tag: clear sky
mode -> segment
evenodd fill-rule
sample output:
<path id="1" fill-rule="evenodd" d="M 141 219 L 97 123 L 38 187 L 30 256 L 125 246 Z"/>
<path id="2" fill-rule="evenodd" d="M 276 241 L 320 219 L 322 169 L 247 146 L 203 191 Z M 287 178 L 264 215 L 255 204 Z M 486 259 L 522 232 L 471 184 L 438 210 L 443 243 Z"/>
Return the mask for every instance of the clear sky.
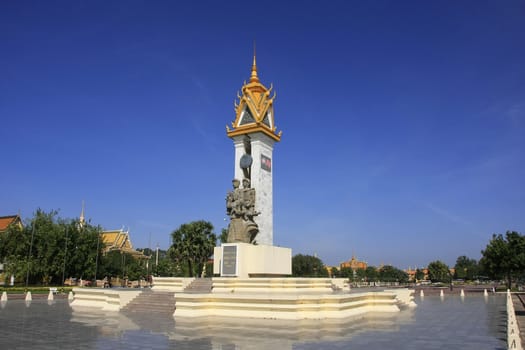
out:
<path id="1" fill-rule="evenodd" d="M 452 266 L 461 254 L 477 259 L 493 233 L 515 230 L 525 234 L 525 1 L 390 1 L 192 1 L 4 1 L 0 3 L 0 135 L 3 161 L 0 170 L 0 215 L 20 213 L 27 219 L 38 208 L 59 210 L 62 218 L 78 217 L 84 199 L 89 220 L 108 229 L 129 228 L 134 247 L 168 247 L 170 232 L 185 222 L 202 219 L 212 221 L 218 233 L 227 225 L 224 200 L 234 174 L 234 143 L 226 136 L 225 125 L 234 120 L 233 99 L 250 73 L 255 38 L 259 76 L 264 85 L 275 85 L 275 122 L 284 135 L 274 149 L 274 244 L 293 248 L 293 253 L 316 254 L 327 264 L 338 264 L 354 255 L 372 265 L 391 264 L 401 268 L 424 266 L 438 258 Z"/>

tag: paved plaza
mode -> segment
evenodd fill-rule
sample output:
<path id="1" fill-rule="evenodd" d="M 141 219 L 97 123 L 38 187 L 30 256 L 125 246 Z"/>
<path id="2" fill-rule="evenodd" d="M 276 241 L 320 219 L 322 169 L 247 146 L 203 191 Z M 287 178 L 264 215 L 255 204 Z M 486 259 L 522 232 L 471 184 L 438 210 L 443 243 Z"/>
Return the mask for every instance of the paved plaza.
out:
<path id="1" fill-rule="evenodd" d="M 505 295 L 491 295 L 486 298 L 480 295 L 467 296 L 463 299 L 458 296 L 449 296 L 442 299 L 438 296 L 416 297 L 417 308 L 404 310 L 394 314 L 376 314 L 343 321 L 320 321 L 239 320 L 210 318 L 195 320 L 177 319 L 164 315 L 157 316 L 151 313 L 97 313 L 92 310 L 72 311 L 67 300 L 62 299 L 51 302 L 36 299 L 29 304 L 22 300 L 10 300 L 2 305 L 0 312 L 1 337 L 0 344 L 1 349 L 159 349 L 305 349 L 506 349 Z"/>

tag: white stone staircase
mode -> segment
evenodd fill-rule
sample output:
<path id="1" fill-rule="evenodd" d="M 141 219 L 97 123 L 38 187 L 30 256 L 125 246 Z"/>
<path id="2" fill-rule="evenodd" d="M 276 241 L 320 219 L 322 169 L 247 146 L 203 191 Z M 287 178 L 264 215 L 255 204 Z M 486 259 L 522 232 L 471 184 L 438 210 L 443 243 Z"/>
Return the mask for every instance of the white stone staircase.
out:
<path id="1" fill-rule="evenodd" d="M 202 294 L 211 293 L 213 285 L 212 279 L 210 278 L 198 278 L 194 280 L 184 289 L 184 293 Z"/>
<path id="2" fill-rule="evenodd" d="M 140 312 L 146 313 L 165 314 L 173 315 L 175 308 L 175 303 L 174 292 L 166 291 L 155 291 L 146 289 L 141 293 L 124 307 L 123 306 L 122 311 L 135 313 Z"/>

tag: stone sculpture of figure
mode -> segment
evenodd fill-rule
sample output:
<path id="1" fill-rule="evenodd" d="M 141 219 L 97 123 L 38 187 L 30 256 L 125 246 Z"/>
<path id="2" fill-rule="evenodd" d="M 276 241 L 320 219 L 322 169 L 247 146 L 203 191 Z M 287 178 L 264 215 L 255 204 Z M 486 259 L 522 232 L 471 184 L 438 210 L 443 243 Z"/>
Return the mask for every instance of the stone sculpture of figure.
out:
<path id="1" fill-rule="evenodd" d="M 250 179 L 243 179 L 243 184 L 242 195 L 243 199 L 242 203 L 243 207 L 243 213 L 245 220 L 253 221 L 253 217 L 258 215 L 259 213 L 255 211 L 255 189 L 250 188 Z"/>
<path id="2" fill-rule="evenodd" d="M 226 203 L 227 210 L 227 214 L 231 217 L 237 217 L 241 214 L 242 210 L 242 203 L 241 198 L 242 200 L 242 193 L 240 188 L 239 190 L 240 181 L 234 178 L 232 181 L 233 186 L 233 190 L 227 194 Z"/>
<path id="3" fill-rule="evenodd" d="M 238 242 L 251 243 L 255 243 L 255 237 L 259 231 L 258 227 L 253 218 L 260 213 L 255 212 L 255 189 L 250 188 L 250 181 L 247 179 L 243 179 L 243 189 L 239 188 L 240 182 L 236 179 L 232 180 L 233 186 L 233 190 L 228 193 L 226 199 L 226 207 L 227 213 L 230 217 L 230 223 L 228 229 L 228 243 L 234 243 Z"/>

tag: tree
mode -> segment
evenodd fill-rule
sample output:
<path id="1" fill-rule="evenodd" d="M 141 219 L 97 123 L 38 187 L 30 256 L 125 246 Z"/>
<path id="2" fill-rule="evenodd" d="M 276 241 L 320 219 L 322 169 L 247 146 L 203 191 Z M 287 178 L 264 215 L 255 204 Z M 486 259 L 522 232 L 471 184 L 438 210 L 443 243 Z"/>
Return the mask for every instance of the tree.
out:
<path id="1" fill-rule="evenodd" d="M 341 277 L 348 278 L 352 280 L 353 280 L 354 274 L 353 270 L 349 267 L 345 266 L 340 268 L 339 275 Z"/>
<path id="2" fill-rule="evenodd" d="M 146 265 L 148 260 L 138 259 L 131 254 L 115 250 L 113 251 L 107 252 L 100 263 L 100 267 L 98 271 L 98 276 L 102 277 L 106 276 L 111 277 L 127 278 L 130 280 L 138 280 L 146 277 L 148 273 Z"/>
<path id="3" fill-rule="evenodd" d="M 378 271 L 375 266 L 368 266 L 365 270 L 365 277 L 368 282 L 374 282 L 378 281 L 379 276 Z"/>
<path id="4" fill-rule="evenodd" d="M 367 270 L 362 268 L 358 268 L 355 272 L 352 277 L 354 277 L 355 281 L 360 282 L 362 282 L 366 280 L 367 276 Z"/>
<path id="5" fill-rule="evenodd" d="M 217 238 L 213 231 L 213 225 L 209 222 L 201 220 L 188 223 L 183 224 L 171 234 L 173 243 L 169 250 L 170 257 L 181 267 L 187 266 L 187 270 L 184 274 L 192 277 L 201 273 L 208 259 L 213 253 L 213 249 L 216 245 Z"/>
<path id="6" fill-rule="evenodd" d="M 386 265 L 382 267 L 381 267 L 379 271 L 379 277 L 380 281 L 388 282 L 392 282 L 407 283 L 408 281 L 408 274 L 405 272 L 401 270 L 390 265 Z"/>
<path id="7" fill-rule="evenodd" d="M 455 270 L 454 274 L 454 278 L 456 279 L 471 280 L 475 279 L 478 275 L 479 270 L 478 263 L 475 259 L 471 259 L 464 255 L 457 258 L 456 263 L 454 269 Z"/>
<path id="8" fill-rule="evenodd" d="M 0 234 L 0 262 L 2 262 L 4 266 L 5 278 L 4 282 L 6 284 L 11 275 L 21 280 L 22 276 L 25 276 L 31 235 L 27 235 L 27 230 L 14 225 L 11 225 L 4 233 Z"/>
<path id="9" fill-rule="evenodd" d="M 429 277 L 432 282 L 439 282 L 448 283 L 452 280 L 451 279 L 449 268 L 446 264 L 441 261 L 437 260 L 432 262 L 428 264 Z"/>
<path id="10" fill-rule="evenodd" d="M 227 228 L 223 228 L 219 237 L 219 239 L 222 244 L 227 243 L 228 243 L 228 236 L 229 232 Z"/>
<path id="11" fill-rule="evenodd" d="M 75 276 L 84 279 L 90 279 L 99 278 L 102 274 L 100 267 L 102 264 L 102 252 L 104 248 L 100 235 L 102 228 L 98 226 L 87 225 L 80 227 L 77 222 L 71 221 L 68 225 L 68 246 L 66 260 L 66 272 L 65 276 Z"/>
<path id="12" fill-rule="evenodd" d="M 152 275 L 166 277 L 171 277 L 175 276 L 176 272 L 176 266 L 173 261 L 173 260 L 169 258 L 167 250 L 146 248 L 137 248 L 136 250 L 142 252 L 145 256 L 149 257 L 148 261 L 141 262 L 141 265 L 145 265 L 143 268 L 145 275 Z"/>
<path id="13" fill-rule="evenodd" d="M 162 258 L 159 258 L 159 260 L 158 265 L 154 267 L 154 272 L 156 276 L 163 277 L 173 277 L 179 275 L 179 276 L 183 276 L 183 274 L 177 274 L 178 270 L 176 265 L 173 260 L 168 257 L 168 252 L 166 252 L 166 257 Z"/>
<path id="14" fill-rule="evenodd" d="M 103 245 L 99 240 L 100 227 L 95 227 L 88 224 L 81 228 L 78 224 L 78 220 L 65 220 L 58 217 L 58 211 L 51 210 L 46 212 L 38 208 L 32 218 L 28 220 L 22 229 L 12 226 L 0 236 L 0 261 L 4 262 L 7 277 L 14 275 L 18 283 L 27 281 L 31 284 L 62 284 L 64 278 L 72 276 L 88 279 L 94 278 L 97 267 L 97 262 L 100 262 Z"/>
<path id="15" fill-rule="evenodd" d="M 489 274 L 491 278 L 506 278 L 507 288 L 511 288 L 513 279 L 521 275 L 525 270 L 525 237 L 519 233 L 514 231 L 507 231 L 505 237 L 500 234 L 493 234 L 492 238 L 485 249 L 481 251 L 482 257 L 480 264 L 484 269 Z"/>
<path id="16" fill-rule="evenodd" d="M 417 269 L 416 271 L 415 278 L 417 281 L 422 280 L 425 278 L 425 274 L 423 270 L 421 269 Z"/>
<path id="17" fill-rule="evenodd" d="M 340 270 L 336 267 L 331 267 L 330 270 L 330 274 L 329 272 L 330 277 L 337 278 L 337 277 L 341 277 L 340 272 Z"/>
<path id="18" fill-rule="evenodd" d="M 322 261 L 317 257 L 309 255 L 298 254 L 292 257 L 292 275 L 295 277 L 328 277 L 328 272 Z"/>

